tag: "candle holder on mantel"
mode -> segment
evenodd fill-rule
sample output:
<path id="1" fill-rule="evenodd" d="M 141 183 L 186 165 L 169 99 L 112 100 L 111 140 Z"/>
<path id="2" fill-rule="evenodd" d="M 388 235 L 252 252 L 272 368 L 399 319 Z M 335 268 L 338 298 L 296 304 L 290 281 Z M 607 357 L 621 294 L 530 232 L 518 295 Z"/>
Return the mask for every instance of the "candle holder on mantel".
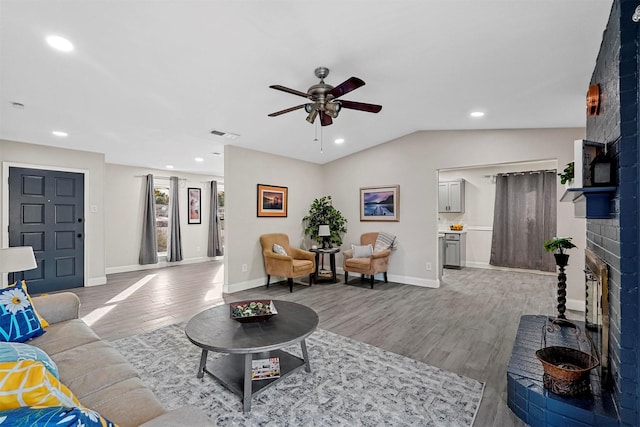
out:
<path id="1" fill-rule="evenodd" d="M 565 268 L 568 264 L 569 255 L 563 252 L 565 250 L 577 247 L 571 242 L 572 237 L 554 237 L 544 242 L 544 248 L 549 252 L 554 252 L 554 258 L 559 269 L 557 289 L 557 301 L 558 319 L 566 319 L 565 310 L 566 312 L 566 279 Z"/>

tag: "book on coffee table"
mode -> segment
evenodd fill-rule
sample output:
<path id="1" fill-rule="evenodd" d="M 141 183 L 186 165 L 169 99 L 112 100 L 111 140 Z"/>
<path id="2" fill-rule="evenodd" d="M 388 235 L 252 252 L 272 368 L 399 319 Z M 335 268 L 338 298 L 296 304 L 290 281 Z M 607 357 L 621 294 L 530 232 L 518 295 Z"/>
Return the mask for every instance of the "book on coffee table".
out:
<path id="1" fill-rule="evenodd" d="M 252 361 L 252 374 L 251 376 L 252 380 L 260 380 L 280 377 L 280 362 L 278 356 L 273 358 L 263 359 L 257 359 Z"/>

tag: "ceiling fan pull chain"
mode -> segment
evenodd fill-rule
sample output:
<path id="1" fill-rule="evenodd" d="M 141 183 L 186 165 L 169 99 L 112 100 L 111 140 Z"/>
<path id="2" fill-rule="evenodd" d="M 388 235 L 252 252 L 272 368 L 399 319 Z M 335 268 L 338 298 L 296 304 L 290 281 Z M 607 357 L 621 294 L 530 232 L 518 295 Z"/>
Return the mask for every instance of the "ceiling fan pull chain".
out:
<path id="1" fill-rule="evenodd" d="M 321 150 L 321 154 L 323 154 L 323 130 L 321 125 L 320 128 L 320 140 Z"/>

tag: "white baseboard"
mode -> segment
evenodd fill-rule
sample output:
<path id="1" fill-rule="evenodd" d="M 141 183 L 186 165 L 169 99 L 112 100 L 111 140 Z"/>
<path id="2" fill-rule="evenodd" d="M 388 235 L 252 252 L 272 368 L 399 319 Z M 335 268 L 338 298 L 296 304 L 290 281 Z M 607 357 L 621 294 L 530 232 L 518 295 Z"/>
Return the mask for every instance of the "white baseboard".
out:
<path id="1" fill-rule="evenodd" d="M 436 279 L 428 279 L 409 276 L 389 274 L 388 272 L 387 276 L 388 280 L 393 282 L 410 285 L 423 287 L 436 288 L 440 287 L 440 282 Z M 337 274 L 344 274 L 344 270 L 341 268 L 336 268 Z M 382 272 L 381 274 L 375 276 L 378 277 L 382 276 Z M 359 275 L 359 273 L 353 273 L 351 274 Z"/>
<path id="2" fill-rule="evenodd" d="M 586 302 L 583 300 L 571 299 L 567 299 L 566 306 L 566 308 L 570 310 L 584 312 L 586 307 Z"/>
<path id="3" fill-rule="evenodd" d="M 226 293 L 232 293 L 246 290 L 255 288 L 266 285 L 266 276 L 261 278 L 260 278 L 242 282 L 225 285 L 227 289 L 223 291 Z M 272 277 L 272 283 L 279 281 L 274 279 L 273 281 L 274 277 Z"/>
<path id="4" fill-rule="evenodd" d="M 106 275 L 101 277 L 91 278 L 87 280 L 86 287 L 94 286 L 103 285 L 107 283 L 107 279 Z"/>
<path id="5" fill-rule="evenodd" d="M 482 262 L 466 261 L 466 267 L 496 270 L 518 272 L 531 273 L 543 275 L 550 275 L 554 276 L 558 274 L 554 272 L 548 272 L 537 270 L 520 269 L 514 268 L 494 266 L 486 262 Z"/>
<path id="6" fill-rule="evenodd" d="M 204 262 L 214 260 L 222 260 L 224 257 L 216 257 L 212 258 L 208 257 L 199 257 L 195 258 L 191 258 L 187 259 L 177 262 L 167 262 L 166 259 L 160 261 L 156 264 L 140 265 L 138 264 L 113 267 L 109 267 L 105 269 L 106 274 L 123 273 L 123 272 L 138 271 L 152 269 L 168 267 L 176 265 L 180 265 Z"/>

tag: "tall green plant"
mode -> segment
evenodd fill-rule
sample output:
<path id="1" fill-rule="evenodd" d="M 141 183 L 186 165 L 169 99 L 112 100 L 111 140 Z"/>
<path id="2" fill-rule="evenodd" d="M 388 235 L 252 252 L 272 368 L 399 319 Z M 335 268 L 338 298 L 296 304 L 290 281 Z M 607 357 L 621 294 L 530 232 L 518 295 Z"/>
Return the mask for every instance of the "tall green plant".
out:
<path id="1" fill-rule="evenodd" d="M 305 235 L 320 243 L 322 242 L 322 238 L 318 236 L 319 225 L 329 225 L 331 234 L 329 240 L 332 245 L 342 246 L 342 236 L 347 231 L 346 227 L 347 221 L 340 212 L 332 206 L 332 201 L 331 196 L 324 196 L 319 199 L 315 199 L 312 203 L 308 215 L 303 218 L 303 222 L 305 225 Z"/>

